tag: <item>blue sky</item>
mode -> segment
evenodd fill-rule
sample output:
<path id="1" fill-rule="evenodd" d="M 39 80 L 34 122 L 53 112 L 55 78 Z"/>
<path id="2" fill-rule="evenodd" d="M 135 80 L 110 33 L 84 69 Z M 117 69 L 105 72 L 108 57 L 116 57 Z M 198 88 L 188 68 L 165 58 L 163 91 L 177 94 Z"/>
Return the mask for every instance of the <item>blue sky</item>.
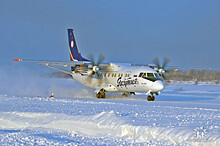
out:
<path id="1" fill-rule="evenodd" d="M 96 54 L 103 53 L 107 56 L 106 61 L 119 62 L 146 63 L 151 63 L 151 59 L 155 56 L 159 56 L 162 60 L 162 56 L 169 56 L 171 60 L 170 65 L 190 67 L 200 67 L 220 69 L 220 0 L 214 0 L 141 0 L 136 1 L 132 0 L 123 1 L 113 0 L 109 1 L 99 0 L 77 0 L 36 0 L 0 0 L 0 45 L 1 43 L 0 63 L 5 64 L 11 64 L 11 59 L 18 58 L 45 60 L 69 61 L 67 35 L 67 28 L 73 28 L 79 48 L 84 57 L 91 53 Z"/>

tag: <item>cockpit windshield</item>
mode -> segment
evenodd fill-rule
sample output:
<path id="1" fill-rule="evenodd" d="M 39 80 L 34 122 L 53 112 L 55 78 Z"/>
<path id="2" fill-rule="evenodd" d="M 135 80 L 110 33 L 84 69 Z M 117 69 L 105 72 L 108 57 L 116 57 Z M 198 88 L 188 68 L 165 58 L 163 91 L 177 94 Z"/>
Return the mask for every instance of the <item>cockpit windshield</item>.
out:
<path id="1" fill-rule="evenodd" d="M 153 81 L 153 82 L 157 80 L 162 80 L 159 74 L 157 73 L 147 73 L 141 72 L 139 75 L 139 77 L 141 77 L 148 80 Z"/>
<path id="2" fill-rule="evenodd" d="M 154 73 L 154 75 L 158 78 L 162 77 L 157 73 Z"/>
<path id="3" fill-rule="evenodd" d="M 147 73 L 147 77 L 155 77 L 153 73 Z"/>

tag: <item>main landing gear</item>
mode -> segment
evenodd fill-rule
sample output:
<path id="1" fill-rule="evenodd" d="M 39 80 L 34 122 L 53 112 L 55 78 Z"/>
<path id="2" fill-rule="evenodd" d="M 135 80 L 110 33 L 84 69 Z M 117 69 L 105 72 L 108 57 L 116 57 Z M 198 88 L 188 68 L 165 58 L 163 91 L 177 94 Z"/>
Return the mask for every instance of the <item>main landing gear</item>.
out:
<path id="1" fill-rule="evenodd" d="M 97 98 L 105 98 L 106 97 L 105 90 L 103 89 L 101 89 L 96 95 Z"/>
<path id="2" fill-rule="evenodd" d="M 155 100 L 155 96 L 154 98 L 152 91 L 150 94 L 152 94 L 148 96 L 147 99 L 149 101 L 154 101 Z"/>

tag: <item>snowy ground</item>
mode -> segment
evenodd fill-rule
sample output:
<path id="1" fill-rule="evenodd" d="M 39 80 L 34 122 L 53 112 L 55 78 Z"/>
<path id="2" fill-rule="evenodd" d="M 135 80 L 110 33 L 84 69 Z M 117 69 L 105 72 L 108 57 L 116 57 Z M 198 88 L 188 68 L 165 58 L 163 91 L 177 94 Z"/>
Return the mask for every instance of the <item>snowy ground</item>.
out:
<path id="1" fill-rule="evenodd" d="M 123 98 L 119 95 L 110 94 L 106 99 L 96 99 L 88 96 L 80 98 L 78 97 L 56 97 L 52 99 L 42 96 L 26 96 L 0 95 L 0 145 L 22 144 L 55 145 L 61 144 L 72 145 L 128 145 L 132 144 L 149 145 L 153 144 L 160 145 L 220 145 L 220 86 L 214 85 L 198 85 L 198 86 L 187 84 L 174 84 L 169 86 L 157 97 L 155 102 L 147 102 L 143 94 L 138 95 L 127 98 Z M 81 92 L 79 87 L 77 92 Z"/>

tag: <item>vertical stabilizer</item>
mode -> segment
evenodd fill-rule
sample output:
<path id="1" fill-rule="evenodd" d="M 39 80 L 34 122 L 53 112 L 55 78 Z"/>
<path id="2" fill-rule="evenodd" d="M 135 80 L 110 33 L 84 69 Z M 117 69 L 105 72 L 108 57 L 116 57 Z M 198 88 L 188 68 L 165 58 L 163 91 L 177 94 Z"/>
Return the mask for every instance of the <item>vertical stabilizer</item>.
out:
<path id="1" fill-rule="evenodd" d="M 79 49 L 78 49 L 76 41 L 74 36 L 73 29 L 68 29 L 68 37 L 69 41 L 70 55 L 70 60 L 73 61 L 88 61 L 88 60 L 82 57 L 80 51 L 79 53 Z"/>

